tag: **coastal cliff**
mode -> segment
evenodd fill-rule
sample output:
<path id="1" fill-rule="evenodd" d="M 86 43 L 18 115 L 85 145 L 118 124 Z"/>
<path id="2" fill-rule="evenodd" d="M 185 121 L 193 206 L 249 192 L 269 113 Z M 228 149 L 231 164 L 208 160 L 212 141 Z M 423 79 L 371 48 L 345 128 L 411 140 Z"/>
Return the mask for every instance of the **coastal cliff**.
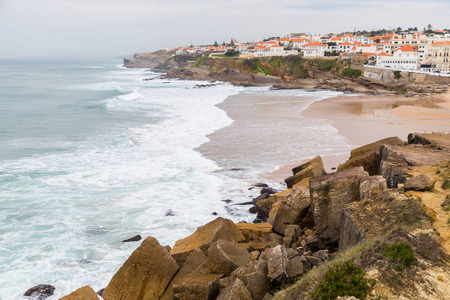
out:
<path id="1" fill-rule="evenodd" d="M 261 196 L 253 200 L 258 223 L 236 223 L 221 217 L 198 228 L 195 233 L 176 242 L 173 247 L 163 246 L 154 238 L 148 236 L 112 278 L 111 282 L 101 294 L 105 300 L 114 299 L 333 299 L 339 296 L 352 296 L 358 299 L 444 299 L 449 296 L 450 276 L 449 254 L 450 249 L 450 134 L 425 134 L 413 133 L 408 136 L 408 142 L 403 142 L 397 138 L 388 138 L 353 150 L 348 161 L 340 165 L 336 172 L 327 174 L 324 170 L 321 158 L 317 157 L 293 169 L 293 175 L 286 179 L 287 190 L 277 193 L 267 188 L 261 189 Z M 63 299 L 76 299 L 77 291 Z"/>
<path id="2" fill-rule="evenodd" d="M 411 96 L 418 94 L 423 95 L 447 92 L 450 85 L 450 77 L 428 76 L 413 76 L 406 72 L 401 72 L 398 76 L 394 76 L 393 71 L 385 70 L 391 76 L 383 76 L 391 80 L 380 81 L 363 77 L 365 57 L 361 55 L 353 55 L 349 58 L 305 58 L 299 55 L 282 57 L 269 57 L 245 59 L 236 56 L 230 57 L 225 55 L 217 56 L 210 56 L 197 54 L 181 55 L 168 55 L 163 51 L 153 53 L 136 55 L 132 58 L 124 60 L 124 67 L 133 67 L 150 68 L 156 72 L 168 73 L 164 77 L 188 80 L 220 81 L 229 82 L 235 85 L 250 86 L 268 85 L 280 89 L 322 89 L 352 93 L 377 94 L 395 93 L 400 95 Z"/>

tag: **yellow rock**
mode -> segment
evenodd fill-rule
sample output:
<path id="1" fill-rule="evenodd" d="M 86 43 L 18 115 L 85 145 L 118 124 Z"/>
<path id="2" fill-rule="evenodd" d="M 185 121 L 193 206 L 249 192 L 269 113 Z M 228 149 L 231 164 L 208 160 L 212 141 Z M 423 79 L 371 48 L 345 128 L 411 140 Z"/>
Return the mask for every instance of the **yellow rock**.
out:
<path id="1" fill-rule="evenodd" d="M 272 208 L 273 204 L 285 199 L 290 193 L 293 189 L 288 189 L 281 192 L 273 194 L 272 196 L 266 199 L 258 201 L 255 205 L 256 205 L 258 211 L 262 211 L 267 215 L 268 215 Z"/>
<path id="2" fill-rule="evenodd" d="M 266 221 L 270 224 L 273 225 L 277 214 L 280 208 L 283 201 L 278 201 L 278 202 L 273 204 L 272 207 L 271 211 L 270 211 L 268 220 Z"/>
<path id="3" fill-rule="evenodd" d="M 160 245 L 158 241 L 152 237 L 147 237 L 142 243 L 131 255 L 123 265 L 113 277 L 103 293 L 104 300 L 135 299 L 160 299 L 167 287 L 171 289 L 169 284 L 179 268 L 176 262 L 170 255 L 165 247 Z"/>
<path id="4" fill-rule="evenodd" d="M 211 222 L 197 228 L 196 232 L 189 236 L 176 242 L 171 252 L 170 253 L 177 263 L 181 265 L 185 262 L 187 258 L 194 249 L 199 248 L 205 253 L 209 247 L 215 242 L 220 239 L 234 243 L 245 242 L 245 238 L 234 223 L 230 220 L 219 217 Z"/>
<path id="5" fill-rule="evenodd" d="M 62 300 L 81 300 L 79 299 L 86 300 L 97 300 L 99 299 L 96 293 L 92 288 L 88 286 L 83 286 L 85 287 L 80 288 L 68 295 L 61 298 L 59 299 Z"/>
<path id="6" fill-rule="evenodd" d="M 237 228 L 239 229 L 246 239 L 247 242 L 251 241 L 255 241 L 268 236 L 272 231 L 272 225 L 267 223 L 259 223 L 255 224 L 249 223 L 236 223 Z"/>

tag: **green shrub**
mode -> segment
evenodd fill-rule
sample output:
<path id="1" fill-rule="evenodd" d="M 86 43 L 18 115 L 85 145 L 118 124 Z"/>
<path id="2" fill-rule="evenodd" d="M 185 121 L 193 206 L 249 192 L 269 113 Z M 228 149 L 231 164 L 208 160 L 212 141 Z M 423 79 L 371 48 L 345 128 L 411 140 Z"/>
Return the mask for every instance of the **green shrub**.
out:
<path id="1" fill-rule="evenodd" d="M 407 243 L 401 242 L 402 243 L 397 243 L 390 246 L 386 247 L 385 252 L 386 257 L 390 259 L 390 260 L 399 263 L 396 267 L 397 270 L 401 271 L 405 266 L 409 266 L 413 263 L 415 259 L 412 250 L 411 246 Z"/>
<path id="2" fill-rule="evenodd" d="M 450 189 L 450 180 L 448 179 L 447 179 L 443 182 L 442 187 L 444 189 Z"/>
<path id="3" fill-rule="evenodd" d="M 401 72 L 399 71 L 395 71 L 393 72 L 396 79 L 399 79 L 401 76 Z"/>
<path id="4" fill-rule="evenodd" d="M 231 50 L 227 50 L 229 51 L 225 52 L 225 56 L 229 57 L 233 57 L 239 55 L 239 51 Z"/>
<path id="5" fill-rule="evenodd" d="M 315 299 L 325 300 L 328 299 L 334 299 L 340 296 L 354 296 L 359 299 L 363 299 L 367 296 L 369 289 L 369 281 L 364 278 L 365 272 L 359 267 L 347 260 L 344 263 L 331 266 L 325 274 L 315 292 L 310 295 Z"/>
<path id="6" fill-rule="evenodd" d="M 350 77 L 360 77 L 361 75 L 362 74 L 360 70 L 353 69 L 349 68 L 347 68 L 343 70 L 343 75 Z"/>

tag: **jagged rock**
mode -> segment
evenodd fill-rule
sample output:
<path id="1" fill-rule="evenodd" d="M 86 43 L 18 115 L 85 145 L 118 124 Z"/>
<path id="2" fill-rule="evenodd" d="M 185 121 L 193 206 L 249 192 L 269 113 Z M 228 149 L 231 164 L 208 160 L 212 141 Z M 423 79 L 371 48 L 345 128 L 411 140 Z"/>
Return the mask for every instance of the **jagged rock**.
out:
<path id="1" fill-rule="evenodd" d="M 344 250 L 358 243 L 363 240 L 366 236 L 363 229 L 359 225 L 353 217 L 352 212 L 352 206 L 350 205 L 344 209 L 340 217 L 339 229 L 340 233 L 339 246 L 339 250 Z"/>
<path id="2" fill-rule="evenodd" d="M 296 256 L 291 259 L 289 259 L 287 267 L 287 274 L 288 276 L 291 280 L 294 279 L 300 275 L 303 274 L 304 270 L 303 266 L 303 262 L 300 256 Z"/>
<path id="3" fill-rule="evenodd" d="M 165 247 L 161 246 L 156 239 L 152 237 L 148 237 L 142 243 L 131 255 L 113 277 L 103 293 L 104 300 L 123 299 L 137 299 L 141 297 L 145 299 L 157 299 L 161 297 L 179 268 L 175 261 L 170 255 Z"/>
<path id="4" fill-rule="evenodd" d="M 130 242 L 139 241 L 143 238 L 139 235 L 137 235 L 133 237 L 125 240 L 122 240 L 122 242 Z"/>
<path id="5" fill-rule="evenodd" d="M 250 263 L 250 254 L 245 250 L 230 242 L 223 240 L 219 240 L 211 245 L 208 251 L 208 257 L 204 264 L 198 268 L 197 272 L 204 274 L 208 273 L 221 274 L 228 276 L 237 268 L 245 265 Z"/>
<path id="6" fill-rule="evenodd" d="M 97 291 L 97 295 L 101 296 L 102 298 L 103 295 L 103 291 L 104 293 L 105 288 L 103 288 Z"/>
<path id="7" fill-rule="evenodd" d="M 265 294 L 270 288 L 270 281 L 268 277 L 268 268 L 267 263 L 263 260 L 257 260 L 245 266 L 239 268 L 234 271 L 233 272 L 230 277 L 231 282 L 237 279 L 241 280 L 250 293 L 253 300 L 259 300 L 263 298 Z"/>
<path id="8" fill-rule="evenodd" d="M 267 194 L 271 195 L 276 193 L 280 191 L 277 190 L 272 188 L 267 187 L 263 187 L 260 191 L 261 196 L 262 195 L 267 193 Z"/>
<path id="9" fill-rule="evenodd" d="M 281 201 L 281 204 L 276 214 L 273 226 L 273 231 L 280 234 L 284 234 L 285 230 L 288 225 L 294 224 L 298 224 L 305 217 L 311 203 L 309 189 L 302 187 L 295 187 L 292 191 L 285 199 Z"/>
<path id="10" fill-rule="evenodd" d="M 210 300 L 215 299 L 219 293 L 219 279 L 224 276 L 221 274 L 190 274 L 178 279 L 177 281 L 173 283 L 173 292 L 174 294 L 173 299 L 181 300 L 188 299 L 195 299 Z M 159 299 L 157 298 L 141 298 L 144 299 Z M 137 297 L 132 299 L 138 299 Z"/>
<path id="11" fill-rule="evenodd" d="M 254 261 L 258 259 L 260 255 L 260 252 L 256 250 L 251 252 L 250 253 L 250 260 L 253 261 Z"/>
<path id="12" fill-rule="evenodd" d="M 258 212 L 258 217 L 267 219 L 274 203 L 276 203 L 281 200 L 284 200 L 289 194 L 293 190 L 290 189 L 277 193 L 266 199 L 258 201 L 255 205 Z"/>
<path id="13" fill-rule="evenodd" d="M 183 266 L 172 280 L 172 288 L 168 288 L 161 299 L 172 299 L 173 295 L 173 283 L 175 282 L 179 279 L 185 276 L 195 273 L 199 266 L 203 265 L 205 262 L 207 258 L 205 254 L 198 248 L 196 248 L 189 256 Z"/>
<path id="14" fill-rule="evenodd" d="M 250 249 L 260 251 L 258 252 L 262 252 L 266 249 L 269 248 L 269 243 L 271 242 L 265 241 L 262 241 L 258 242 L 251 242 L 250 245 Z"/>
<path id="15" fill-rule="evenodd" d="M 362 167 L 358 167 L 334 173 L 317 177 L 310 179 L 310 186 L 311 198 L 314 209 L 314 219 L 316 226 L 316 233 L 322 240 L 326 244 L 336 244 L 339 240 L 339 218 L 346 204 L 351 202 L 360 200 L 360 195 L 359 188 L 361 180 L 368 177 L 368 173 L 364 171 Z"/>
<path id="16" fill-rule="evenodd" d="M 46 299 L 54 294 L 55 287 L 54 287 L 50 285 L 42 284 L 44 285 L 38 285 L 31 288 L 27 290 L 24 294 L 24 296 L 29 297 L 33 297 L 33 299 L 40 300 Z"/>
<path id="17" fill-rule="evenodd" d="M 233 284 L 226 288 L 221 292 L 217 298 L 217 300 L 252 300 L 251 294 L 250 293 L 243 283 L 238 278 Z"/>
<path id="18" fill-rule="evenodd" d="M 245 241 L 245 238 L 233 222 L 229 220 L 220 217 L 202 226 L 198 227 L 196 231 L 191 235 L 183 239 L 177 241 L 173 247 L 172 251 L 170 253 L 179 265 L 183 264 L 187 258 L 194 249 L 199 248 L 204 252 L 215 242 L 220 239 L 234 243 Z"/>
<path id="19" fill-rule="evenodd" d="M 313 228 L 315 227 L 314 216 L 314 212 L 313 205 L 310 205 L 310 206 L 306 214 L 306 215 L 301 222 L 300 225 L 303 228 Z"/>
<path id="20" fill-rule="evenodd" d="M 268 217 L 267 222 L 268 223 L 273 225 L 275 221 L 275 219 L 281 206 L 282 202 L 283 201 L 278 201 L 272 205 L 272 208 L 270 212 Z"/>
<path id="21" fill-rule="evenodd" d="M 404 185 L 404 190 L 426 191 L 433 189 L 437 180 L 433 179 L 430 175 L 419 175 L 407 180 Z"/>
<path id="22" fill-rule="evenodd" d="M 348 161 L 343 164 L 339 164 L 338 171 L 340 171 L 351 168 L 361 166 L 371 175 L 378 175 L 379 170 L 380 154 L 380 147 L 383 145 L 403 145 L 403 141 L 397 137 L 390 137 L 355 149 L 351 151 L 351 155 Z"/>
<path id="23" fill-rule="evenodd" d="M 256 187 L 267 187 L 269 186 L 265 183 L 257 183 L 252 186 Z"/>
<path id="24" fill-rule="evenodd" d="M 447 195 L 443 202 L 442 201 L 440 205 L 445 209 L 446 207 L 450 207 L 450 195 Z"/>
<path id="25" fill-rule="evenodd" d="M 294 175 L 290 177 L 285 179 L 285 183 L 286 183 L 288 188 L 292 188 L 296 183 L 298 183 L 304 179 L 309 177 L 313 177 L 321 175 L 326 174 L 321 157 L 319 155 L 313 159 L 299 166 L 292 169 Z"/>
<path id="26" fill-rule="evenodd" d="M 99 299 L 96 292 L 90 287 L 89 286 L 85 286 L 81 288 L 80 288 L 66 296 L 63 297 L 59 299 L 62 300 L 81 300 L 79 299 L 86 300 L 97 300 Z"/>
<path id="27" fill-rule="evenodd" d="M 267 223 L 251 224 L 253 223 L 236 223 L 237 228 L 238 228 L 245 238 L 245 241 L 248 242 L 252 240 L 255 241 L 259 239 L 267 237 L 272 231 L 272 225 Z"/>
<path id="28" fill-rule="evenodd" d="M 273 296 L 271 294 L 267 293 L 262 300 L 272 300 L 273 298 Z"/>
<path id="29" fill-rule="evenodd" d="M 268 276 L 275 284 L 279 284 L 284 282 L 288 279 L 287 270 L 287 266 L 288 262 L 287 253 L 284 247 L 280 245 L 265 250 L 261 257 L 263 259 L 267 262 L 268 268 Z"/>
<path id="30" fill-rule="evenodd" d="M 316 257 L 323 261 L 327 261 L 329 258 L 328 250 L 320 250 L 312 254 L 313 257 Z"/>
<path id="31" fill-rule="evenodd" d="M 292 244 L 296 242 L 297 241 L 300 234 L 301 230 L 299 225 L 290 225 L 285 229 L 283 241 L 283 246 L 287 247 L 285 248 L 290 248 Z"/>
<path id="32" fill-rule="evenodd" d="M 319 238 L 320 237 L 314 236 L 310 237 L 308 237 L 306 241 L 306 246 L 305 244 L 306 249 L 312 252 L 314 252 L 319 251 L 322 245 Z"/>
<path id="33" fill-rule="evenodd" d="M 381 176 L 369 176 L 371 177 L 361 180 L 360 185 L 360 200 L 363 201 L 371 199 L 374 199 L 380 196 L 387 188 L 387 184 L 385 179 Z"/>

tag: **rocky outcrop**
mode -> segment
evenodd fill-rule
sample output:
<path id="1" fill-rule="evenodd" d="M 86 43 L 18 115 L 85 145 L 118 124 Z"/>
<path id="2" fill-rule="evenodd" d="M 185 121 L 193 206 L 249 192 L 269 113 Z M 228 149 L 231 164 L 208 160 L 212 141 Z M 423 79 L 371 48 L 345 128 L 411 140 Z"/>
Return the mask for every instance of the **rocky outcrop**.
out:
<path id="1" fill-rule="evenodd" d="M 440 133 L 412 133 L 408 135 L 408 143 L 411 144 L 419 144 L 440 150 L 444 150 L 445 151 L 450 152 L 450 134 Z"/>
<path id="2" fill-rule="evenodd" d="M 425 175 L 421 175 L 415 176 L 405 182 L 404 187 L 403 187 L 405 191 L 411 190 L 420 191 L 427 191 L 433 189 L 435 185 L 436 181 L 436 180 L 429 175 Z"/>
<path id="3" fill-rule="evenodd" d="M 196 232 L 186 238 L 177 241 L 170 253 L 177 263 L 181 265 L 185 262 L 188 257 L 197 247 L 205 253 L 212 244 L 220 239 L 234 243 L 240 242 L 244 242 L 245 238 L 233 222 L 230 220 L 219 217 L 211 222 L 197 228 Z"/>
<path id="4" fill-rule="evenodd" d="M 272 225 L 267 223 L 260 223 L 256 224 L 246 223 L 236 223 L 236 227 L 238 228 L 245 238 L 245 241 L 248 242 L 252 240 L 256 240 L 267 237 L 272 231 Z"/>
<path id="5" fill-rule="evenodd" d="M 351 151 L 351 155 L 349 159 L 344 163 L 339 165 L 338 170 L 340 171 L 351 168 L 361 166 L 371 175 L 379 175 L 380 153 L 380 147 L 383 145 L 403 145 L 403 141 L 397 137 L 391 137 L 389 138 L 383 139 L 375 142 L 355 149 Z"/>
<path id="6" fill-rule="evenodd" d="M 161 298 L 172 279 L 175 275 L 179 268 L 176 262 L 170 255 L 165 247 L 160 245 L 156 239 L 152 237 L 148 237 L 142 243 L 131 255 L 123 265 L 113 277 L 103 293 L 104 300 L 125 299 L 157 299 Z"/>
<path id="7" fill-rule="evenodd" d="M 68 295 L 61 298 L 59 299 L 62 300 L 81 300 L 79 299 L 86 300 L 98 300 L 99 298 L 96 293 L 92 288 L 88 286 L 83 286 L 85 287 L 80 288 Z"/>
<path id="8" fill-rule="evenodd" d="M 285 180 L 285 184 L 286 182 L 288 188 L 292 188 L 296 184 L 300 182 L 306 178 L 313 177 L 326 174 L 324 169 L 322 160 L 320 156 L 318 156 L 313 159 L 292 169 L 293 176 L 289 177 Z"/>
<path id="9" fill-rule="evenodd" d="M 261 258 L 267 262 L 268 268 L 268 278 L 273 282 L 277 284 L 282 284 L 288 280 L 287 270 L 288 260 L 287 253 L 284 247 L 280 245 L 276 246 L 276 247 L 265 250 Z"/>
<path id="10" fill-rule="evenodd" d="M 381 176 L 371 176 L 368 178 L 364 178 L 360 183 L 360 199 L 361 201 L 365 201 L 378 198 L 387 188 L 387 184 L 385 179 Z"/>
<path id="11" fill-rule="evenodd" d="M 136 54 L 131 58 L 125 58 L 123 59 L 123 63 L 124 67 L 131 68 L 153 68 L 167 61 L 170 57 L 170 55 L 161 52 L 159 53 L 150 53 Z"/>
<path id="12" fill-rule="evenodd" d="M 305 217 L 311 203 L 309 189 L 302 187 L 295 187 L 292 191 L 281 203 L 279 208 L 274 219 L 273 230 L 275 232 L 284 235 L 287 226 L 293 224 L 297 224 L 302 221 L 304 217 Z"/>
<path id="13" fill-rule="evenodd" d="M 365 237 L 364 229 L 359 226 L 359 225 L 353 217 L 351 208 L 353 207 L 349 204 L 349 208 L 344 209 L 341 214 L 339 222 L 339 233 L 340 231 L 339 240 L 339 250 L 344 250 L 351 246 L 355 245 L 364 239 Z"/>
<path id="14" fill-rule="evenodd" d="M 311 199 L 314 209 L 314 219 L 316 226 L 316 232 L 325 244 L 337 244 L 339 240 L 339 218 L 346 204 L 360 200 L 360 181 L 368 177 L 368 173 L 364 171 L 362 167 L 358 167 L 334 173 L 313 178 L 310 181 L 310 187 Z"/>

